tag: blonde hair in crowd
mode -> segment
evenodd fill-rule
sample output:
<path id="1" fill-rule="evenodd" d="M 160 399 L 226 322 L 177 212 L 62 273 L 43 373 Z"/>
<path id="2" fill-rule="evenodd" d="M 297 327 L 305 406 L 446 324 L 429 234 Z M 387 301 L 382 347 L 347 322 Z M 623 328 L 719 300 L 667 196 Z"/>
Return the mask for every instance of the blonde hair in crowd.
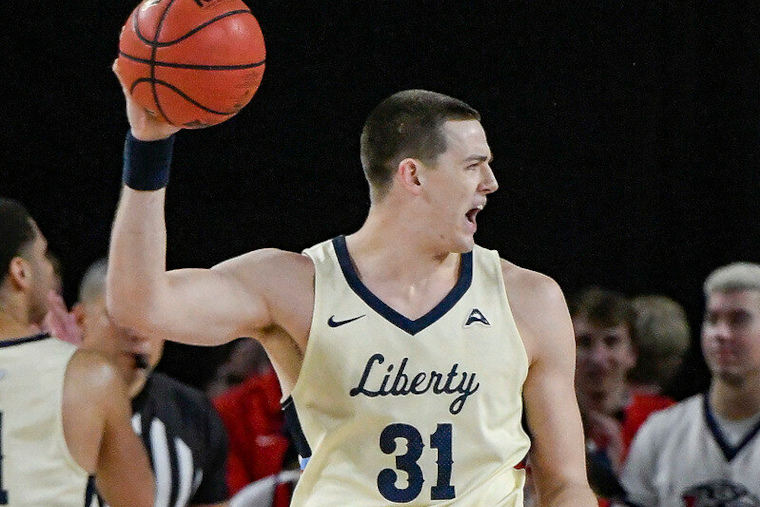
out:
<path id="1" fill-rule="evenodd" d="M 735 262 L 716 269 L 707 278 L 703 286 L 704 294 L 706 297 L 715 292 L 725 292 L 739 290 L 749 290 L 760 291 L 760 264 L 745 262 Z"/>

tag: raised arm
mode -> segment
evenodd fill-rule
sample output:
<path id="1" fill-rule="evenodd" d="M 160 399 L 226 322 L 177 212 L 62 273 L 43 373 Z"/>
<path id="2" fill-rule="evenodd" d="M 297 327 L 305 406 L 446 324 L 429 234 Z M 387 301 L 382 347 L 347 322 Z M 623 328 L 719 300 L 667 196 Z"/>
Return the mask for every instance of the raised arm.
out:
<path id="1" fill-rule="evenodd" d="M 218 344 L 243 336 L 259 336 L 259 331 L 275 325 L 283 327 L 290 335 L 305 335 L 302 322 L 308 322 L 308 316 L 294 319 L 293 305 L 310 310 L 311 278 L 313 271 L 309 260 L 298 254 L 273 250 L 257 251 L 223 263 L 212 269 L 189 269 L 167 272 L 165 263 L 167 239 L 164 219 L 165 181 L 161 176 L 162 171 L 167 171 L 171 154 L 171 137 L 178 129 L 152 117 L 132 102 L 129 94 L 125 92 L 132 139 L 128 140 L 125 149 L 125 174 L 129 183 L 123 187 L 112 232 L 107 283 L 107 300 L 109 311 L 118 324 L 145 334 L 157 334 L 168 340 L 199 344 Z M 293 293 L 305 299 L 301 302 Z"/>
<path id="2" fill-rule="evenodd" d="M 131 409 L 126 386 L 114 367 L 96 353 L 80 350 L 74 354 L 67 369 L 64 385 L 63 420 L 66 441 L 72 455 L 80 466 L 96 477 L 98 491 L 111 507 L 152 507 L 154 500 L 154 481 L 147 455 L 142 442 L 134 432 L 131 425 Z"/>
<path id="3" fill-rule="evenodd" d="M 505 262 L 503 268 L 510 304 L 529 357 L 530 365 L 523 393 L 528 424 L 532 435 L 531 460 L 540 506 L 555 507 L 595 507 L 597 502 L 589 486 L 586 475 L 584 444 L 582 426 L 574 388 L 575 346 L 571 320 L 560 288 L 553 280 L 537 273 L 520 268 Z"/>

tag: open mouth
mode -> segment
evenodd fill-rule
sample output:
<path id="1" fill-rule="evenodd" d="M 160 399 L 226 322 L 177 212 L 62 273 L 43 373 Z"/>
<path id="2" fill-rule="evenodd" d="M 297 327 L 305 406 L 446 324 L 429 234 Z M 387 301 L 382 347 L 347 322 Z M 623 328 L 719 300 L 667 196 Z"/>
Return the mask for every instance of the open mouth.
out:
<path id="1" fill-rule="evenodd" d="M 481 204 L 476 207 L 471 209 L 465 214 L 466 218 L 470 223 L 475 224 L 476 224 L 476 217 L 477 213 L 483 209 L 484 205 Z"/>

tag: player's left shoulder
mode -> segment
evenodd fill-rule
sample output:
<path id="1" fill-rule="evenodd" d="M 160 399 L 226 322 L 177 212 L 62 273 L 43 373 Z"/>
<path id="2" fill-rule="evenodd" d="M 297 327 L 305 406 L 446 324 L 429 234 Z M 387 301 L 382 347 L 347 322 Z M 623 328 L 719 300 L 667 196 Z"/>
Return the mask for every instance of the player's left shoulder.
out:
<path id="1" fill-rule="evenodd" d="M 573 334 L 571 321 L 563 293 L 558 283 L 550 277 L 541 273 L 521 267 L 502 259 L 501 266 L 508 302 L 518 330 L 531 362 L 551 351 L 564 353 L 571 345 Z"/>
<path id="2" fill-rule="evenodd" d="M 517 265 L 504 259 L 500 259 L 502 273 L 508 298 L 512 307 L 521 306 L 527 309 L 545 310 L 554 308 L 558 310 L 566 310 L 566 305 L 564 295 L 558 283 L 549 276 Z"/>

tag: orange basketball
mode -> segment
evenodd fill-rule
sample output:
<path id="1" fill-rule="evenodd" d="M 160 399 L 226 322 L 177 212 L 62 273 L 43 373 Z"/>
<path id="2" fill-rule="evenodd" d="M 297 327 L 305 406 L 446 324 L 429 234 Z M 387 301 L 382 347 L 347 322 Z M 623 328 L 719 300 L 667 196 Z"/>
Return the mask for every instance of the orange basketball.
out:
<path id="1" fill-rule="evenodd" d="M 121 81 L 137 103 L 159 117 L 174 125 L 185 128 L 202 128 L 220 123 L 236 114 L 250 101 L 260 85 L 265 67 L 265 48 L 263 36 L 257 20 L 242 0 L 143 0 L 131 14 L 122 31 L 119 44 L 118 68 Z"/>

